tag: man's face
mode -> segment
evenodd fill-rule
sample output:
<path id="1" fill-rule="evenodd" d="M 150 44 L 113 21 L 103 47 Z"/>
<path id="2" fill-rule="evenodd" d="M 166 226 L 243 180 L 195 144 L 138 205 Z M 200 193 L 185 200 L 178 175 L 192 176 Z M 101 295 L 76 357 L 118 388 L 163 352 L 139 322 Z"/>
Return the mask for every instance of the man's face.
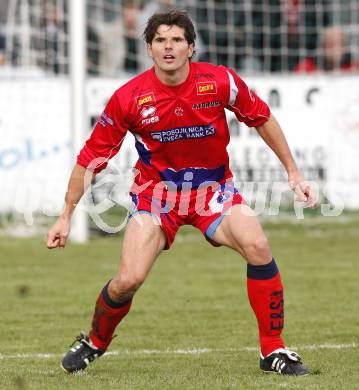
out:
<path id="1" fill-rule="evenodd" d="M 155 65 L 163 71 L 168 72 L 173 72 L 183 68 L 187 63 L 192 54 L 194 49 L 193 44 L 189 45 L 184 36 L 184 29 L 175 25 L 172 26 L 164 25 L 159 26 L 152 42 L 148 47 L 149 55 L 153 58 Z"/>
<path id="2" fill-rule="evenodd" d="M 335 28 L 330 28 L 332 29 L 327 29 L 323 35 L 323 47 L 324 55 L 329 64 L 335 66 L 340 66 L 341 61 L 343 56 L 348 50 L 343 32 Z"/>

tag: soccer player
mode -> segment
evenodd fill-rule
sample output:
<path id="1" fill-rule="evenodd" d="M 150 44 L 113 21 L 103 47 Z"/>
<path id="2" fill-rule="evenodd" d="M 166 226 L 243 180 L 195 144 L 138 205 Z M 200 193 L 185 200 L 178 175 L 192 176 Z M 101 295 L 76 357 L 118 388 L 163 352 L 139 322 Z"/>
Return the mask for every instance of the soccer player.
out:
<path id="1" fill-rule="evenodd" d="M 284 165 L 290 185 L 302 202 L 314 207 L 316 200 L 309 185 L 305 182 L 294 161 L 281 128 L 267 106 L 231 68 L 191 61 L 195 48 L 195 34 L 193 25 L 187 14 L 181 11 L 174 10 L 166 13 L 155 14 L 149 20 L 144 32 L 149 54 L 154 62 L 154 67 L 134 78 L 116 91 L 110 99 L 88 140 L 79 154 L 69 181 L 64 210 L 48 234 L 47 248 L 65 247 L 69 232 L 72 213 L 88 186 L 84 181 L 87 169 L 95 174 L 105 168 L 108 160 L 118 152 L 127 130 L 134 135 L 139 158 L 135 168 L 137 173 L 131 191 L 133 207 L 125 232 L 119 269 L 117 273 L 104 287 L 98 296 L 89 335 L 82 334 L 77 338 L 79 344 L 69 350 L 62 361 L 62 368 L 69 373 L 81 371 L 108 349 L 116 327 L 130 310 L 133 296 L 144 281 L 159 254 L 170 247 L 180 226 L 190 224 L 201 230 L 208 241 L 217 246 L 229 246 L 247 261 L 247 284 L 249 300 L 258 321 L 260 345 L 260 366 L 261 370 L 291 375 L 305 375 L 309 372 L 295 352 L 287 350 L 281 335 L 284 323 L 283 288 L 279 271 L 259 221 L 233 185 L 226 147 L 229 141 L 229 132 L 226 121 L 225 108 L 234 112 L 238 120 L 256 129 Z"/>

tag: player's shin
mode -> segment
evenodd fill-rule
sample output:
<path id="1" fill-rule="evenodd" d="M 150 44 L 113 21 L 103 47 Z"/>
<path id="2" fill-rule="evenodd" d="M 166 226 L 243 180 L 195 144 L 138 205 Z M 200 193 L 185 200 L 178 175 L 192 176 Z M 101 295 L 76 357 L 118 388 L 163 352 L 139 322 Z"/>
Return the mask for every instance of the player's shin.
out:
<path id="1" fill-rule="evenodd" d="M 96 305 L 92 321 L 92 328 L 89 336 L 92 343 L 99 349 L 105 351 L 112 340 L 114 332 L 116 327 L 129 311 L 132 303 L 132 298 L 128 299 L 123 302 L 117 303 L 110 299 L 108 292 L 108 282 L 97 298 Z"/>
<path id="2" fill-rule="evenodd" d="M 249 300 L 258 322 L 260 345 L 263 356 L 266 356 L 275 350 L 280 348 L 284 348 L 284 343 L 281 337 L 281 333 L 284 326 L 284 309 L 283 288 L 279 271 L 274 259 L 270 263 L 265 265 L 255 266 L 248 264 L 247 271 L 247 288 Z"/>

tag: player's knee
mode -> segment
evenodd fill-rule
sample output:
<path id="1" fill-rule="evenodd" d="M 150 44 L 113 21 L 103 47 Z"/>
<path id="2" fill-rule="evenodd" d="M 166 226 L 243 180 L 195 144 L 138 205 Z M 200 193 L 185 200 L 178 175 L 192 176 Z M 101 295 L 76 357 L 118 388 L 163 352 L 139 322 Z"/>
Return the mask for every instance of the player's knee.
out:
<path id="1" fill-rule="evenodd" d="M 111 286 L 113 295 L 119 299 L 121 299 L 124 297 L 128 297 L 128 298 L 132 297 L 135 293 L 140 287 L 144 281 L 144 277 L 140 275 L 137 275 L 133 273 L 124 273 L 115 278 L 114 278 Z"/>
<path id="2" fill-rule="evenodd" d="M 271 260 L 271 253 L 268 241 L 264 234 L 254 238 L 247 243 L 243 249 L 245 253 L 247 261 L 253 264 L 264 264 Z"/>
<path id="3" fill-rule="evenodd" d="M 139 275 L 134 274 L 136 273 L 132 273 L 130 274 L 126 274 L 121 276 L 119 282 L 119 286 L 121 290 L 128 292 L 133 292 L 133 293 L 137 291 L 144 281 L 144 278 Z"/>

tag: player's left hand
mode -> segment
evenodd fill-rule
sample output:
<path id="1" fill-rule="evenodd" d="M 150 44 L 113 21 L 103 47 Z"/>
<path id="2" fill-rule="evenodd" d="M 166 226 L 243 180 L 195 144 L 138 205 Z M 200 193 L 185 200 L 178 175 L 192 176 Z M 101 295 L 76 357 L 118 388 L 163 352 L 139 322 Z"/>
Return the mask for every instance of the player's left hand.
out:
<path id="1" fill-rule="evenodd" d="M 315 208 L 317 204 L 317 199 L 316 195 L 308 182 L 305 181 L 300 171 L 293 173 L 288 176 L 288 180 L 290 187 L 296 195 L 296 200 L 302 204 L 306 208 L 310 207 L 311 208 Z"/>
<path id="2" fill-rule="evenodd" d="M 55 223 L 51 228 L 48 233 L 47 247 L 48 249 L 61 248 L 65 248 L 68 236 L 70 232 L 70 228 L 71 218 L 67 217 L 60 216 Z"/>

